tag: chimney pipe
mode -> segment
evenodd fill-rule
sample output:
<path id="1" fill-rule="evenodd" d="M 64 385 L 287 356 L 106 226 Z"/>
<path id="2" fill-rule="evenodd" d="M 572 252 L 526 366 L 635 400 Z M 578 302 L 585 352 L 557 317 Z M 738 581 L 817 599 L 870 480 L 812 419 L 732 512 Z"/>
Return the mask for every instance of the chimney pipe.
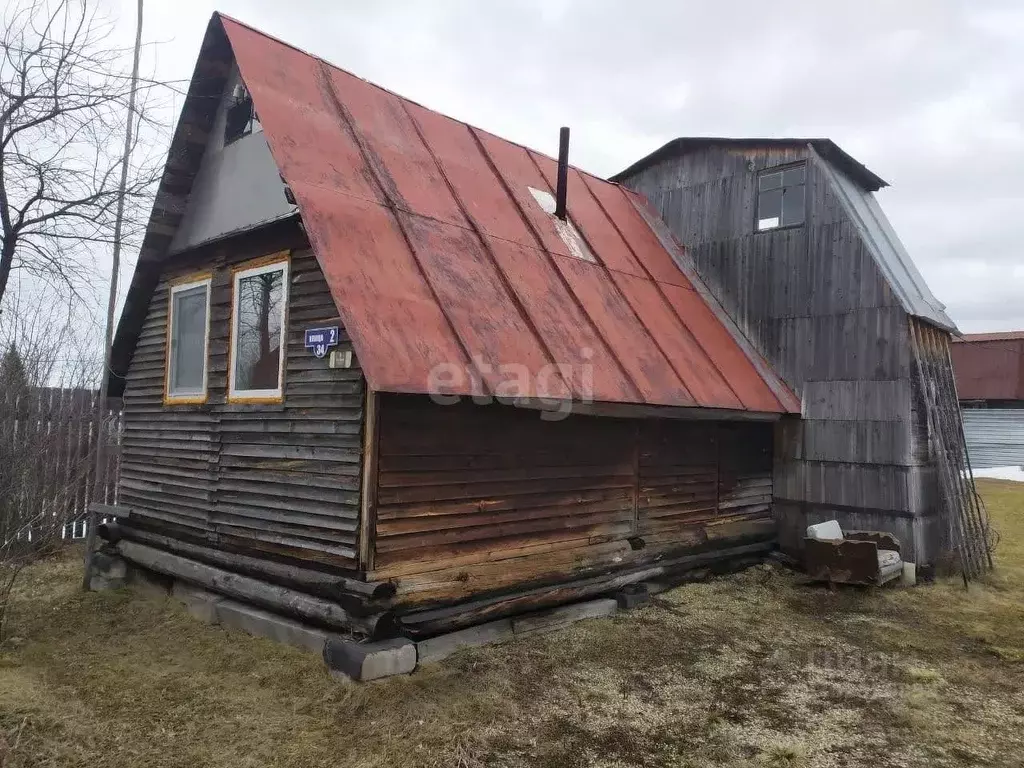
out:
<path id="1" fill-rule="evenodd" d="M 569 127 L 561 127 L 560 132 L 559 149 L 557 173 L 556 201 L 555 216 L 564 221 L 567 217 L 567 190 L 568 168 Z"/>

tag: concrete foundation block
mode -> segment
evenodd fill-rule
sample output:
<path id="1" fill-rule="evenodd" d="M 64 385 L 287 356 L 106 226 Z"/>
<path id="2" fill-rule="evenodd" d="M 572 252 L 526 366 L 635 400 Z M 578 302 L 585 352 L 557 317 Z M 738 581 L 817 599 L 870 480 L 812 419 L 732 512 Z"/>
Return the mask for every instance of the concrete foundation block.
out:
<path id="1" fill-rule="evenodd" d="M 615 599 L 619 610 L 630 610 L 640 606 L 649 602 L 650 598 L 646 585 L 642 584 L 634 584 L 626 587 L 615 594 Z"/>
<path id="2" fill-rule="evenodd" d="M 118 589 L 125 587 L 128 582 L 128 565 L 122 558 L 102 552 L 95 552 L 93 556 L 92 569 L 90 580 L 90 590 L 95 591 Z"/>
<path id="3" fill-rule="evenodd" d="M 174 580 L 170 577 L 141 568 L 133 564 L 128 566 L 127 583 L 136 591 L 144 596 L 164 599 L 168 597 Z"/>
<path id="4" fill-rule="evenodd" d="M 496 643 L 512 639 L 514 635 L 512 621 L 507 618 L 472 627 L 420 641 L 416 643 L 418 662 L 422 664 L 440 661 L 453 653 L 464 648 L 475 647 Z"/>
<path id="5" fill-rule="evenodd" d="M 340 636 L 333 635 L 328 637 L 323 647 L 323 659 L 334 677 L 343 676 L 356 681 L 367 681 L 395 675 L 412 673 L 417 665 L 417 645 L 407 638 L 399 638 L 375 642 L 360 643 Z"/>
<path id="6" fill-rule="evenodd" d="M 610 616 L 617 612 L 618 606 L 616 599 L 606 598 L 563 606 L 546 611 L 512 619 L 513 631 L 516 637 L 525 636 L 541 632 L 551 631 L 565 627 L 573 623 L 584 619 Z"/>
<path id="7" fill-rule="evenodd" d="M 171 591 L 171 597 L 183 603 L 189 613 L 194 617 L 206 623 L 216 624 L 220 621 L 217 612 L 218 604 L 222 602 L 224 598 L 183 581 L 175 581 Z"/>
<path id="8" fill-rule="evenodd" d="M 240 630 L 254 636 L 266 638 L 301 649 L 317 653 L 321 652 L 328 634 L 324 631 L 246 604 L 222 598 L 216 604 L 216 619 L 219 624 L 227 628 Z"/>

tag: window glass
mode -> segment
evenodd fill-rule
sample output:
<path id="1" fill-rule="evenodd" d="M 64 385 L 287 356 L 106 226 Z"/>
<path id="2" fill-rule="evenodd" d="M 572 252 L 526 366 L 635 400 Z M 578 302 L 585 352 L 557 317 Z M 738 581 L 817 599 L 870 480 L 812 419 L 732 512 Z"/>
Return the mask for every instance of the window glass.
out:
<path id="1" fill-rule="evenodd" d="M 782 173 L 775 172 L 762 174 L 759 178 L 759 190 L 762 191 L 781 188 L 782 184 Z"/>
<path id="2" fill-rule="evenodd" d="M 168 397 L 193 397 L 206 395 L 206 364 L 207 322 L 209 282 L 172 288 L 168 364 Z"/>
<path id="3" fill-rule="evenodd" d="M 758 229 L 766 229 L 780 226 L 781 222 L 783 199 L 783 190 L 779 189 L 772 190 L 761 192 L 758 197 Z"/>
<path id="4" fill-rule="evenodd" d="M 801 165 L 801 166 L 785 170 L 782 174 L 782 186 L 800 185 L 804 184 L 805 178 L 805 167 Z"/>
<path id="5" fill-rule="evenodd" d="M 758 175 L 758 186 L 756 224 L 758 232 L 784 226 L 796 226 L 804 223 L 805 215 L 805 196 L 806 166 L 802 164 L 785 169 L 762 172 Z"/>
<path id="6" fill-rule="evenodd" d="M 262 131 L 251 96 L 243 84 L 239 83 L 235 88 L 226 107 L 224 143 L 227 145 L 251 133 Z"/>
<path id="7" fill-rule="evenodd" d="M 783 199 L 782 216 L 782 226 L 788 226 L 800 224 L 804 222 L 805 213 L 804 196 L 804 185 L 786 188 Z"/>
<path id="8" fill-rule="evenodd" d="M 234 324 L 232 336 L 232 395 L 278 396 L 281 390 L 282 350 L 286 295 L 286 263 L 279 263 L 262 268 L 257 268 L 238 273 L 235 278 L 234 304 L 233 309 Z"/>

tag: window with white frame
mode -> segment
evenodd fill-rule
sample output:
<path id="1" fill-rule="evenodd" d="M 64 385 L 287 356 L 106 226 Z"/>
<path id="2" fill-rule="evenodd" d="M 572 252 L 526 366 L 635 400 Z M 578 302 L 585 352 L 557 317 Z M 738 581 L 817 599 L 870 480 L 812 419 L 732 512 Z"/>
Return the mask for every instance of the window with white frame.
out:
<path id="1" fill-rule="evenodd" d="M 207 391 L 207 352 L 209 329 L 211 279 L 208 275 L 173 284 L 170 289 L 166 383 L 165 399 L 170 403 L 179 402 L 205 402 Z"/>
<path id="2" fill-rule="evenodd" d="M 758 175 L 757 224 L 758 231 L 803 224 L 805 219 L 805 185 L 806 169 L 804 164 L 777 170 L 770 169 L 763 171 Z"/>
<path id="3" fill-rule="evenodd" d="M 283 374 L 285 354 L 289 264 L 286 257 L 272 262 L 236 271 L 233 280 L 232 322 L 230 345 L 231 364 L 229 380 L 229 400 L 255 402 L 280 402 L 283 398 Z"/>

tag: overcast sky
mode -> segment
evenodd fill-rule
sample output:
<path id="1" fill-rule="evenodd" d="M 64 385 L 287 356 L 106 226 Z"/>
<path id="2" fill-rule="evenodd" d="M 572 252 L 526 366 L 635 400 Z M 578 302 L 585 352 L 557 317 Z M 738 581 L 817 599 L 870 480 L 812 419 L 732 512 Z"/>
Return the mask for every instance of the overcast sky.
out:
<path id="1" fill-rule="evenodd" d="M 146 0 L 145 40 L 162 41 L 149 61 L 161 78 L 189 78 L 211 12 L 220 10 L 425 105 L 551 154 L 556 153 L 558 125 L 573 127 L 572 162 L 602 176 L 613 174 L 674 136 L 828 136 L 893 185 L 879 194 L 881 203 L 930 286 L 963 332 L 1024 328 L 1024 1 L 891 0 L 658 2 L 642 0 L 386 0 L 349 2 L 340 0 Z M 107 0 L 121 6 L 120 28 L 128 40 L 133 30 L 135 0 Z"/>

